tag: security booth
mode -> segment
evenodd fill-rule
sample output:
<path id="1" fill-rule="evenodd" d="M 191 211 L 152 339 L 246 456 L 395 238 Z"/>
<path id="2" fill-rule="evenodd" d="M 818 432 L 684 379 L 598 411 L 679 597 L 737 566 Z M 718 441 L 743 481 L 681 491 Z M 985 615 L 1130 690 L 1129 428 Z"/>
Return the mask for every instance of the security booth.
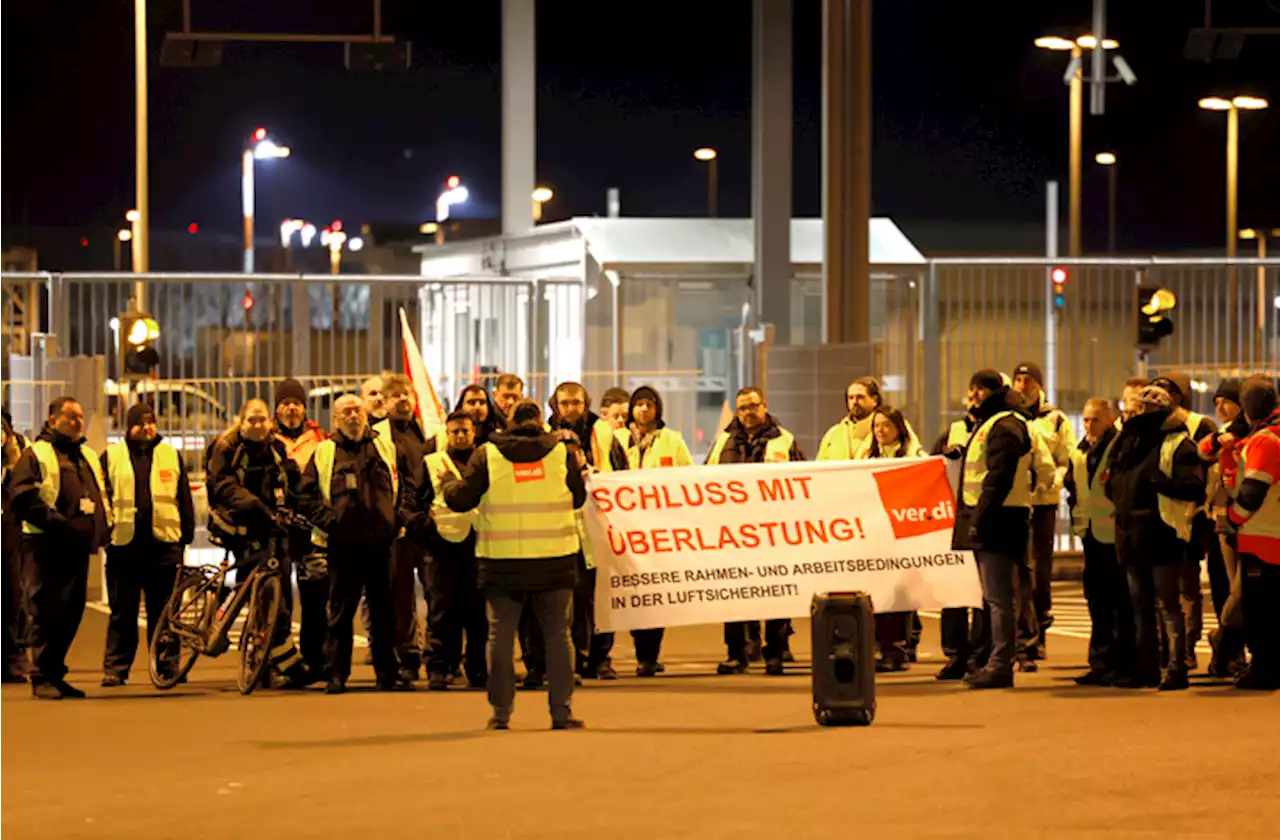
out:
<path id="1" fill-rule="evenodd" d="M 597 401 L 607 387 L 653 385 L 663 396 L 665 421 L 684 434 L 696 456 L 710 448 L 727 402 L 760 371 L 754 347 L 765 339 L 753 311 L 753 232 L 751 219 L 577 218 L 537 227 L 523 234 L 420 247 L 422 342 L 430 369 L 453 381 L 444 391 L 455 393 L 463 379 L 493 370 L 512 371 L 525 378 L 530 395 L 544 400 L 558 381 L 581 381 Z M 899 316 L 915 309 L 897 298 L 926 260 L 891 220 L 871 220 L 871 261 L 873 265 L 873 342 L 897 329 L 916 329 Z M 814 346 L 821 343 L 823 236 L 821 219 L 791 220 L 791 343 Z"/>

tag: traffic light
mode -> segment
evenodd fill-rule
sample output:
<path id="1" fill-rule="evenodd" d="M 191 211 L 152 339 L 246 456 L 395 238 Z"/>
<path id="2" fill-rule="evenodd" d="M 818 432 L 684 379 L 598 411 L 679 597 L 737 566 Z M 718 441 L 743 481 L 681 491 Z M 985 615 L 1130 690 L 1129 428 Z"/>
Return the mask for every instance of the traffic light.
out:
<path id="1" fill-rule="evenodd" d="M 1138 325 L 1137 344 L 1141 347 L 1156 347 L 1161 340 L 1174 332 L 1174 324 L 1169 315 L 1176 305 L 1176 297 L 1170 290 L 1156 285 L 1145 285 L 1138 288 Z"/>
<path id="2" fill-rule="evenodd" d="M 158 323 L 147 313 L 130 312 L 121 314 L 118 318 L 120 326 L 119 333 L 119 351 L 122 362 L 122 375 L 127 380 L 153 378 L 155 369 L 159 363 L 160 358 L 155 346 L 160 334 Z"/>
<path id="3" fill-rule="evenodd" d="M 1051 277 L 1053 288 L 1053 299 L 1055 308 L 1060 310 L 1064 308 L 1065 304 L 1065 294 L 1068 277 L 1068 272 L 1066 268 L 1059 266 L 1053 268 L 1051 272 Z"/>

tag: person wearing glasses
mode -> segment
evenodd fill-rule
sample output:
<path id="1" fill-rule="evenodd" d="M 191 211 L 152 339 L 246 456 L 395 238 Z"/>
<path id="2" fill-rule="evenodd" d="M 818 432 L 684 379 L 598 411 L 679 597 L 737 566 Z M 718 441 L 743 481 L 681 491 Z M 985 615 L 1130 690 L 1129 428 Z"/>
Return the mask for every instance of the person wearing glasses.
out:
<path id="1" fill-rule="evenodd" d="M 748 386 L 738 392 L 735 399 L 736 416 L 719 434 L 706 460 L 707 465 L 787 462 L 805 460 L 793 435 L 781 426 L 768 411 L 768 405 L 760 387 Z M 717 667 L 717 673 L 723 675 L 745 673 L 748 665 L 748 622 L 728 622 L 723 629 L 728 658 Z M 790 631 L 790 619 L 780 618 L 766 621 L 764 654 L 767 675 L 783 674 L 783 656 Z"/>

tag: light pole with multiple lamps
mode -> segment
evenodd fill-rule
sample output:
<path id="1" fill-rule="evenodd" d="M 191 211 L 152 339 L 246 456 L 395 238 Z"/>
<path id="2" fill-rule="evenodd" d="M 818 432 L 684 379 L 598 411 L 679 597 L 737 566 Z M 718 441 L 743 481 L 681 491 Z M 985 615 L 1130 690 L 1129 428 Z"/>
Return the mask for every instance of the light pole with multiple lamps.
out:
<path id="1" fill-rule="evenodd" d="M 717 215 L 717 167 L 718 153 L 714 148 L 704 147 L 694 150 L 694 158 L 708 164 L 708 216 L 714 219 Z"/>
<path id="2" fill-rule="evenodd" d="M 1257 97 L 1240 95 L 1230 99 L 1214 96 L 1200 99 L 1198 104 L 1201 109 L 1227 112 L 1226 169 L 1227 191 L 1226 201 L 1227 223 L 1226 241 L 1227 257 L 1236 257 L 1236 241 L 1238 237 L 1238 157 L 1239 135 L 1239 111 L 1244 110 L 1265 110 L 1269 104 L 1267 100 Z"/>
<path id="3" fill-rule="evenodd" d="M 244 252 L 243 267 L 244 273 L 254 273 L 254 235 L 255 189 L 254 169 L 256 160 L 265 159 L 280 159 L 289 157 L 291 152 L 290 147 L 278 145 L 268 137 L 265 128 L 258 128 L 251 136 L 242 155 L 242 208 L 244 224 Z"/>
<path id="4" fill-rule="evenodd" d="M 1095 163 L 1107 167 L 1108 183 L 1108 240 L 1107 250 L 1108 254 L 1114 254 L 1116 249 L 1117 207 L 1117 177 L 1118 161 L 1116 155 L 1111 152 L 1102 152 L 1095 155 Z"/>

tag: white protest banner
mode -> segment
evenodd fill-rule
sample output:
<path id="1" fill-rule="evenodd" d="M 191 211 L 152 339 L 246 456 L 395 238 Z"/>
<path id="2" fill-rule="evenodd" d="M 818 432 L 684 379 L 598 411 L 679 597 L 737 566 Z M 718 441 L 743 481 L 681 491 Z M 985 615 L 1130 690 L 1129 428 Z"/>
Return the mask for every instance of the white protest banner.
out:
<path id="1" fill-rule="evenodd" d="M 951 550 L 955 503 L 943 458 L 726 465 L 598 473 L 588 479 L 587 523 L 598 566 L 594 621 L 604 631 L 610 631 L 807 615 L 814 593 L 864 590 L 880 612 L 982 605 L 977 568 L 971 552 Z"/>

